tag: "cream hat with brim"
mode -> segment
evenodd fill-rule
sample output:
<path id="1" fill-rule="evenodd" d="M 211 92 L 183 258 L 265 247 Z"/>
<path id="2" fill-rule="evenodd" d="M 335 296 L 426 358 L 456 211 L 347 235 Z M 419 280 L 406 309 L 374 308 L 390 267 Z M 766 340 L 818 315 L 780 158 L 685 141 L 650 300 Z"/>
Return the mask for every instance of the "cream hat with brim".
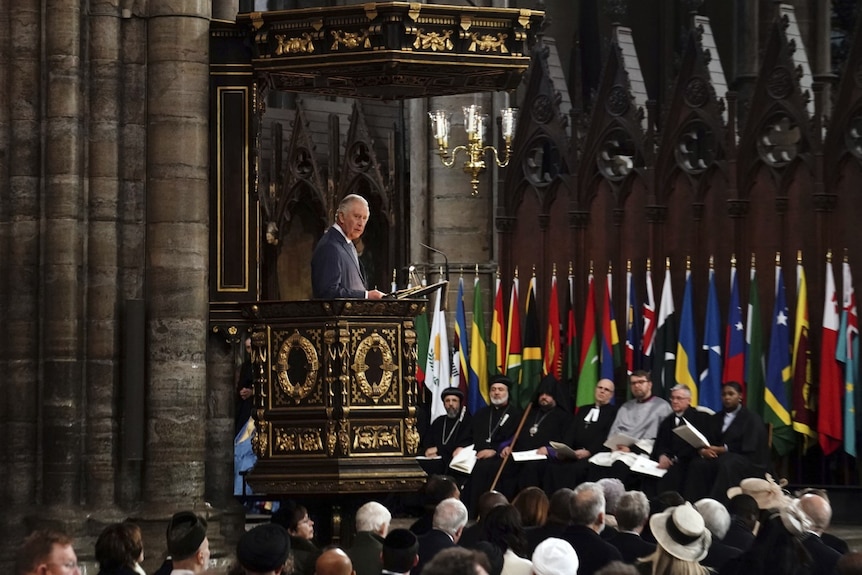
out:
<path id="1" fill-rule="evenodd" d="M 760 509 L 780 509 L 786 506 L 791 500 L 788 494 L 783 490 L 783 486 L 786 485 L 786 479 L 777 484 L 770 474 L 766 474 L 765 479 L 755 477 L 743 479 L 737 487 L 732 487 L 727 490 L 727 496 L 729 500 L 735 496 L 742 493 L 747 494 L 754 498 Z"/>
<path id="2" fill-rule="evenodd" d="M 653 515 L 650 519 L 650 528 L 657 542 L 671 555 L 681 560 L 698 562 L 705 558 L 711 544 L 711 534 L 706 528 L 702 516 L 689 502 L 682 505 L 669 508 L 664 512 Z"/>

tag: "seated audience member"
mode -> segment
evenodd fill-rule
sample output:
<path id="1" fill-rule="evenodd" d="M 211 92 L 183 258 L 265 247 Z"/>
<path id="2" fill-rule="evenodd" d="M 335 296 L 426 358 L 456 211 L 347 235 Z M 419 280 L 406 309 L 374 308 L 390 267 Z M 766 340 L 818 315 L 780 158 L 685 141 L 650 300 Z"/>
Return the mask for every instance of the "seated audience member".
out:
<path id="1" fill-rule="evenodd" d="M 614 536 L 617 526 L 615 514 L 618 501 L 626 491 L 624 484 L 620 479 L 613 477 L 600 479 L 596 482 L 602 487 L 605 497 L 605 528 L 601 534 L 603 538 L 608 539 Z"/>
<path id="2" fill-rule="evenodd" d="M 448 387 L 441 392 L 441 397 L 446 413 L 437 417 L 423 436 L 420 445 L 420 453 L 428 458 L 439 457 L 441 459 L 434 459 L 418 460 L 421 466 L 429 476 L 436 474 L 452 474 L 453 470 L 449 468 L 455 449 L 468 446 L 473 443 L 472 418 L 466 407 L 463 391 L 456 387 Z"/>
<path id="3" fill-rule="evenodd" d="M 728 509 L 731 515 L 731 524 L 723 540 L 725 544 L 739 549 L 744 552 L 749 549 L 755 539 L 754 532 L 759 516 L 759 508 L 754 498 L 747 494 L 741 492 L 731 497 L 728 504 Z"/>
<path id="4" fill-rule="evenodd" d="M 749 550 L 725 564 L 720 573 L 722 575 L 809 575 L 813 573 L 813 559 L 800 540 L 804 532 L 804 524 L 810 520 L 799 511 L 797 503 L 789 500 L 780 508 L 773 507 L 770 512 L 763 511 L 765 519 L 760 525 L 755 541 Z"/>
<path id="5" fill-rule="evenodd" d="M 438 504 L 433 517 L 432 528 L 428 533 L 419 536 L 419 562 L 410 573 L 414 575 L 419 575 L 427 563 L 433 559 L 442 550 L 457 546 L 462 532 L 468 520 L 467 509 L 459 499 L 450 498 L 442 501 Z"/>
<path id="6" fill-rule="evenodd" d="M 646 495 L 641 491 L 628 491 L 621 496 L 616 506 L 617 534 L 607 541 L 619 550 L 623 560 L 627 563 L 634 564 L 637 559 L 651 555 L 655 551 L 656 545 L 644 540 L 640 535 L 649 517 L 650 506 Z"/>
<path id="7" fill-rule="evenodd" d="M 548 538 L 537 547 L 532 556 L 532 574 L 537 575 L 577 575 L 579 566 L 579 558 L 573 547 L 566 541 L 556 538 Z"/>
<path id="8" fill-rule="evenodd" d="M 442 501 L 449 498 L 460 498 L 460 490 L 457 483 L 452 477 L 445 475 L 430 475 L 422 489 L 422 496 L 424 513 L 410 526 L 410 530 L 418 536 L 423 535 L 432 529 L 433 517 L 438 504 Z"/>
<path id="9" fill-rule="evenodd" d="M 519 493 L 511 503 L 520 513 L 523 527 L 527 528 L 541 526 L 546 522 L 549 508 L 549 499 L 543 490 L 537 487 L 527 487 Z"/>
<path id="10" fill-rule="evenodd" d="M 422 575 L 489 575 L 489 566 L 487 558 L 483 553 L 458 547 L 453 547 L 442 551 L 433 558 L 422 571 Z"/>
<path id="11" fill-rule="evenodd" d="M 821 527 L 821 532 L 820 536 L 823 543 L 836 550 L 841 555 L 849 553 L 849 546 L 847 542 L 833 534 L 825 531 L 828 527 L 828 522 L 831 521 L 831 503 L 827 491 L 822 489 L 814 488 L 804 488 L 796 493 L 796 496 L 801 499 L 805 495 L 810 493 L 822 497 L 830 506 L 830 517 L 826 525 Z"/>
<path id="12" fill-rule="evenodd" d="M 506 497 L 498 491 L 490 491 L 481 495 L 478 502 L 478 514 L 477 521 L 472 524 L 467 526 L 463 531 L 458 545 L 474 550 L 479 542 L 487 540 L 483 525 L 484 519 L 493 508 L 499 505 L 504 505 L 509 503 Z"/>
<path id="13" fill-rule="evenodd" d="M 580 560 L 578 575 L 592 575 L 596 571 L 612 561 L 622 559 L 618 550 L 601 538 L 599 534 L 604 527 L 605 501 L 603 489 L 596 483 L 592 482 L 585 482 L 574 489 L 571 508 L 572 523 L 563 533 L 561 538 L 569 542 L 577 553 Z"/>
<path id="14" fill-rule="evenodd" d="M 835 571 L 836 575 L 862 575 L 862 552 L 848 552 L 842 556 L 839 560 Z"/>
<path id="15" fill-rule="evenodd" d="M 613 561 L 606 566 L 595 573 L 595 575 L 639 575 L 638 569 L 633 565 L 618 561 Z"/>
<path id="16" fill-rule="evenodd" d="M 832 510 L 828 499 L 814 492 L 810 492 L 803 495 L 797 500 L 800 511 L 806 515 L 811 522 L 805 525 L 802 543 L 812 556 L 815 568 L 812 572 L 818 575 L 832 575 L 841 556 L 839 552 L 826 544 L 822 539 L 823 532 L 829 527 L 832 514 Z"/>
<path id="17" fill-rule="evenodd" d="M 474 550 L 476 551 L 478 558 L 484 556 L 487 560 L 487 565 L 485 568 L 489 575 L 503 575 L 504 559 L 503 550 L 491 543 L 483 540 L 477 543 Z"/>
<path id="18" fill-rule="evenodd" d="M 731 520 L 729 512 L 723 504 L 713 499 L 706 498 L 695 502 L 694 506 L 703 518 L 704 522 L 712 537 L 712 542 L 707 555 L 700 563 L 718 572 L 724 564 L 738 556 L 743 552 L 739 549 L 726 545 L 723 540 L 730 526 Z"/>
<path id="19" fill-rule="evenodd" d="M 172 561 L 173 572 L 184 570 L 196 574 L 202 573 L 208 568 L 210 556 L 209 542 L 206 534 L 207 528 L 207 521 L 190 511 L 184 511 L 173 514 L 167 529 L 167 548 Z"/>
<path id="20" fill-rule="evenodd" d="M 412 532 L 406 529 L 394 529 L 388 533 L 383 542 L 381 553 L 382 568 L 380 572 L 383 575 L 407 575 L 418 562 L 418 539 Z"/>
<path id="21" fill-rule="evenodd" d="M 477 460 L 470 477 L 464 485 L 464 498 L 472 517 L 477 513 L 478 499 L 481 494 L 492 489 L 491 485 L 501 462 L 498 453 L 512 439 L 521 419 L 522 412 L 518 406 L 510 402 L 509 389 L 513 382 L 504 376 L 499 375 L 492 377 L 489 388 L 490 404 L 476 412 L 473 417 L 473 437 Z M 503 489 L 498 490 L 510 497 Z M 454 456 L 460 452 L 456 448 Z"/>
<path id="22" fill-rule="evenodd" d="M 765 424 L 759 416 L 744 406 L 742 388 L 738 382 L 727 382 L 722 385 L 722 400 L 723 410 L 711 416 L 706 436 L 712 445 L 698 449 L 698 457 L 690 462 L 684 494 L 688 500 L 693 501 L 706 497 L 725 502 L 727 490 L 745 478 L 764 476 L 769 458 Z"/>
<path id="23" fill-rule="evenodd" d="M 488 514 L 484 523 L 484 527 L 489 543 L 503 550 L 503 572 L 507 575 L 530 575 L 532 568 L 531 560 L 525 558 L 526 554 L 526 541 L 520 515 L 517 509 L 512 505 L 502 505 L 494 508 Z"/>
<path id="24" fill-rule="evenodd" d="M 351 547 L 345 550 L 351 560 L 354 569 L 358 575 L 379 575 L 381 567 L 381 552 L 384 539 L 388 532 L 391 519 L 391 514 L 388 509 L 378 502 L 372 501 L 363 505 L 357 510 L 355 520 L 356 532 Z"/>
<path id="25" fill-rule="evenodd" d="M 143 560 L 143 547 L 140 535 L 140 529 L 133 524 L 124 522 L 112 524 L 105 527 L 97 539 L 95 545 L 95 557 L 99 565 L 99 575 L 134 575 L 140 572 L 137 569 L 139 562 Z"/>
<path id="26" fill-rule="evenodd" d="M 496 488 L 511 499 L 518 491 L 530 486 L 541 486 L 547 465 L 547 459 L 524 461 L 519 462 L 510 457 L 511 452 L 531 451 L 535 450 L 539 455 L 553 455 L 553 450 L 550 445 L 550 441 L 561 442 L 571 419 L 570 413 L 561 407 L 563 392 L 561 387 L 553 376 L 549 375 L 542 380 L 537 391 L 537 395 L 530 412 L 526 415 L 519 435 L 511 441 L 507 440 L 501 443 L 496 455 L 478 462 L 473 471 L 472 478 L 473 485 L 485 489 L 489 488 L 501 465 L 503 465 Z"/>
<path id="27" fill-rule="evenodd" d="M 355 575 L 350 559 L 346 553 L 340 548 L 335 547 L 328 548 L 320 554 L 315 563 L 314 575 Z"/>
<path id="28" fill-rule="evenodd" d="M 555 450 L 555 457 L 549 459 L 543 487 L 547 493 L 553 493 L 562 488 L 573 488 L 586 480 L 590 465 L 589 458 L 596 453 L 608 451 L 604 444 L 616 416 L 617 406 L 610 403 L 614 394 L 614 382 L 609 379 L 600 379 L 594 392 L 595 403 L 579 406 L 577 412 L 565 433 L 562 441 L 575 452 L 573 457 Z"/>
<path id="29" fill-rule="evenodd" d="M 691 406 L 691 391 L 686 385 L 678 384 L 670 390 L 670 400 L 673 412 L 661 421 L 651 455 L 652 459 L 658 462 L 658 468 L 667 470 L 665 475 L 657 480 L 645 478 L 645 483 L 655 484 L 653 493 L 671 490 L 682 491 L 685 481 L 689 463 L 699 456 L 696 449 L 672 430 L 687 422 L 703 434 L 708 429 L 709 415 Z"/>
<path id="30" fill-rule="evenodd" d="M 631 373 L 630 382 L 632 398 L 621 406 L 609 431 L 609 438 L 621 433 L 639 441 L 637 444 L 627 445 L 621 443 L 613 446 L 610 454 L 600 454 L 592 458 L 589 477 L 593 482 L 603 477 L 616 477 L 622 480 L 627 487 L 638 487 L 640 480 L 637 475 L 630 472 L 629 468 L 639 453 L 650 455 L 657 433 L 660 422 L 673 411 L 668 402 L 652 393 L 652 381 L 649 372 L 639 370 Z"/>
<path id="31" fill-rule="evenodd" d="M 685 499 L 676 491 L 666 491 L 658 494 L 650 500 L 650 516 L 664 511 L 671 507 L 675 507 L 685 503 Z M 656 542 L 650 530 L 649 522 L 648 521 L 641 534 L 642 538 L 647 541 L 652 543 Z"/>
<path id="32" fill-rule="evenodd" d="M 307 509 L 294 501 L 287 501 L 281 505 L 272 517 L 271 522 L 281 526 L 286 530 L 290 538 L 295 575 L 313 575 L 315 568 L 315 563 L 322 553 L 314 542 L 314 521 L 309 517 Z"/>
<path id="33" fill-rule="evenodd" d="M 657 542 L 656 551 L 651 555 L 638 561 L 640 572 L 655 575 L 673 575 L 679 573 L 708 575 L 711 571 L 698 563 L 706 557 L 711 541 L 711 536 L 705 525 L 702 517 L 689 502 L 654 515 L 650 519 L 650 526 Z"/>
<path id="34" fill-rule="evenodd" d="M 552 537 L 561 538 L 564 532 L 571 522 L 571 507 L 574 494 L 573 490 L 566 488 L 562 488 L 553 493 L 550 499 L 547 519 L 544 525 L 526 529 L 527 547 L 528 553 L 531 557 L 537 546 L 543 541 Z"/>
<path id="35" fill-rule="evenodd" d="M 80 573 L 78 566 L 77 556 L 72 546 L 72 540 L 64 534 L 53 531 L 37 530 L 28 535 L 16 551 L 15 564 L 15 575 L 44 575 L 55 572 L 50 566 L 60 567 L 64 573 Z"/>
<path id="36" fill-rule="evenodd" d="M 236 551 L 238 563 L 243 567 L 246 575 L 278 575 L 282 573 L 290 552 L 290 537 L 281 525 L 270 523 L 257 526 L 242 534 L 238 543 Z"/>

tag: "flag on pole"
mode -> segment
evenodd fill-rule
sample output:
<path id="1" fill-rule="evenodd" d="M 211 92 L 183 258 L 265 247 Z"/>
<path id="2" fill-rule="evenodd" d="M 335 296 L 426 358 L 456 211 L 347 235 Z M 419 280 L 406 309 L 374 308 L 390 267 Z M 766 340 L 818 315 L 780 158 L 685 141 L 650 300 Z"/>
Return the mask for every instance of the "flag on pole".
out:
<path id="1" fill-rule="evenodd" d="M 759 296 L 755 265 L 755 257 L 752 253 L 749 301 L 746 322 L 746 350 L 745 354 L 746 366 L 745 395 L 747 408 L 763 417 L 764 413 L 764 389 L 765 369 L 763 353 L 762 326 Z"/>
<path id="2" fill-rule="evenodd" d="M 558 381 L 562 381 L 562 354 L 560 332 L 560 319 L 557 286 L 556 265 L 554 265 L 551 282 L 551 288 L 549 297 L 548 312 L 548 322 L 545 340 L 545 347 L 543 371 L 543 375 L 552 374 Z"/>
<path id="3" fill-rule="evenodd" d="M 571 395 L 573 399 L 577 394 L 578 354 L 577 333 L 574 312 L 574 279 L 571 261 L 569 265 L 568 284 L 568 292 L 566 302 L 565 317 L 564 368 L 564 373 L 565 379 L 571 386 Z"/>
<path id="4" fill-rule="evenodd" d="M 588 292 L 585 313 L 584 326 L 582 332 L 583 336 L 581 345 L 580 366 L 576 399 L 576 406 L 588 405 L 595 402 L 595 388 L 599 377 L 598 352 L 598 344 L 596 334 L 595 303 L 595 292 L 594 277 L 591 269 L 588 281 Z"/>
<path id="5" fill-rule="evenodd" d="M 654 345 L 653 362 L 653 391 L 655 395 L 665 398 L 669 397 L 669 389 L 674 385 L 677 342 L 676 337 L 675 312 L 672 289 L 669 257 L 666 262 L 666 268 L 664 282 L 662 290 Z"/>
<path id="6" fill-rule="evenodd" d="M 819 432 L 819 443 L 825 455 L 829 455 L 837 450 L 843 444 L 843 417 L 841 404 L 843 391 L 843 378 L 839 361 L 836 356 L 840 350 L 839 345 L 839 331 L 840 327 L 839 306 L 833 271 L 831 251 L 827 252 L 824 307 L 822 327 L 819 379 L 819 402 L 817 416 L 817 428 Z"/>
<path id="7" fill-rule="evenodd" d="M 636 294 L 633 275 L 631 271 L 631 260 L 627 261 L 627 278 L 626 283 L 627 289 L 626 302 L 626 325 L 625 362 L 627 374 L 630 375 L 634 371 L 640 369 L 642 364 L 640 352 L 640 327 L 638 319 L 639 317 Z"/>
<path id="8" fill-rule="evenodd" d="M 715 282 L 715 271 L 713 267 L 713 260 L 710 256 L 710 263 L 708 293 L 703 344 L 703 348 L 706 352 L 706 366 L 700 376 L 699 404 L 717 412 L 722 409 L 721 394 L 722 370 L 721 327 L 720 313 Z"/>
<path id="9" fill-rule="evenodd" d="M 698 389 L 697 385 L 698 375 L 696 363 L 697 349 L 692 300 L 692 284 L 690 266 L 690 260 L 687 260 L 686 281 L 680 320 L 679 335 L 676 352 L 675 375 L 675 383 L 687 386 L 691 393 L 691 405 L 698 405 Z M 665 391 L 670 391 L 667 386 Z"/>
<path id="10" fill-rule="evenodd" d="M 744 386 L 745 379 L 745 327 L 743 323 L 739 292 L 739 284 L 736 265 L 736 259 L 734 255 L 731 260 L 731 275 L 730 296 L 725 341 L 725 355 L 724 370 L 722 376 L 722 383 L 733 381 Z"/>
<path id="11" fill-rule="evenodd" d="M 469 343 L 467 335 L 465 306 L 464 305 L 464 289 L 463 274 L 459 278 L 458 298 L 456 305 L 456 312 L 455 333 L 453 341 L 452 377 L 450 385 L 459 389 L 467 396 L 467 381 L 469 377 L 469 360 L 470 356 Z"/>
<path id="12" fill-rule="evenodd" d="M 426 375 L 426 368 L 428 353 L 430 334 L 430 329 L 427 308 L 415 318 L 414 325 L 417 336 L 416 375 L 417 384 L 420 391 L 424 390 Z"/>
<path id="13" fill-rule="evenodd" d="M 512 383 L 509 390 L 510 400 L 515 406 L 519 403 L 518 395 L 521 378 L 522 350 L 521 334 L 519 310 L 519 285 L 518 272 L 516 268 L 510 295 L 509 314 L 506 338 L 507 354 L 506 376 Z"/>
<path id="14" fill-rule="evenodd" d="M 857 310 L 850 266 L 846 256 L 842 265 L 843 279 L 843 306 L 836 358 L 844 364 L 844 424 L 843 431 L 845 452 L 854 457 L 856 456 L 856 430 L 854 389 L 857 382 L 859 344 L 858 320 Z"/>
<path id="15" fill-rule="evenodd" d="M 646 290 L 647 296 L 643 306 L 643 335 L 641 348 L 643 355 L 643 368 L 650 371 L 653 366 L 654 346 L 656 327 L 656 309 L 651 269 L 651 262 L 648 257 L 646 264 L 647 264 L 646 275 Z"/>
<path id="16" fill-rule="evenodd" d="M 477 273 L 474 280 L 474 294 L 472 320 L 470 359 L 469 365 L 468 408 L 472 414 L 489 404 L 488 362 L 488 355 L 485 345 L 485 340 L 481 286 L 477 268 Z"/>
<path id="17" fill-rule="evenodd" d="M 496 275 L 495 284 L 495 293 L 494 304 L 491 328 L 491 338 L 488 350 L 488 366 L 491 374 L 505 374 L 506 370 L 505 321 L 502 284 L 498 270 Z"/>
<path id="18" fill-rule="evenodd" d="M 764 421 L 772 426 L 772 445 L 778 455 L 786 455 L 794 446 L 794 436 L 790 414 L 789 389 L 791 380 L 790 341 L 789 311 L 787 307 L 785 289 L 779 256 L 776 256 L 776 278 L 775 299 L 768 357 L 764 397 Z"/>
<path id="19" fill-rule="evenodd" d="M 803 435 L 803 451 L 806 451 L 817 442 L 817 433 L 814 428 L 815 416 L 813 408 L 813 398 L 811 364 L 811 356 L 809 348 L 809 318 L 807 298 L 807 283 L 800 252 L 797 257 L 797 294 L 796 319 L 794 330 L 792 361 L 792 424 L 794 431 Z"/>
<path id="20" fill-rule="evenodd" d="M 431 414 L 430 421 L 434 421 L 438 416 L 446 414 L 440 393 L 448 386 L 451 372 L 449 363 L 450 359 L 446 323 L 445 311 L 441 302 L 444 292 L 441 288 L 437 293 L 432 320 L 432 326 L 428 349 L 426 368 L 426 377 L 425 384 L 430 394 Z"/>
<path id="21" fill-rule="evenodd" d="M 608 272 L 606 280 L 604 303 L 602 309 L 602 328 L 601 347 L 600 368 L 601 378 L 614 380 L 615 369 L 620 366 L 622 362 L 620 350 L 620 344 L 618 332 L 613 310 L 612 295 L 613 273 L 609 262 Z"/>
<path id="22" fill-rule="evenodd" d="M 542 353 L 537 305 L 536 301 L 537 281 L 534 273 L 530 281 L 526 302 L 524 334 L 522 356 L 521 383 L 519 393 L 519 403 L 522 408 L 526 409 L 539 385 L 542 371 Z"/>

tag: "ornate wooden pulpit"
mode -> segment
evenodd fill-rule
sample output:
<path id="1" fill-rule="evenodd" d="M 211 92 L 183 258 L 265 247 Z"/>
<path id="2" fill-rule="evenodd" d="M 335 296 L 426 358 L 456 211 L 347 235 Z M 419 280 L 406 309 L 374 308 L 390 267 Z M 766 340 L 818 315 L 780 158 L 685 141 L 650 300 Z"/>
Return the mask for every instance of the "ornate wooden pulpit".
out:
<path id="1" fill-rule="evenodd" d="M 270 496 L 348 494 L 416 491 L 424 482 L 425 474 L 415 460 L 419 446 L 417 425 L 416 338 L 413 318 L 425 309 L 426 300 L 318 300 L 283 302 L 257 302 L 243 309 L 252 323 L 252 358 L 256 374 L 254 418 L 258 429 L 252 444 L 259 461 L 245 479 L 256 493 Z"/>

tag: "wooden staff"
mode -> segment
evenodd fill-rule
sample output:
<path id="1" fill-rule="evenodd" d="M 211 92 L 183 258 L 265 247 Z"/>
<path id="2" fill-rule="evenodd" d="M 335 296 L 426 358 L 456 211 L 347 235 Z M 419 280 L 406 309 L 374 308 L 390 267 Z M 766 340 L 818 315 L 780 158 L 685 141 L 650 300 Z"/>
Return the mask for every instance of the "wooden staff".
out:
<path id="1" fill-rule="evenodd" d="M 531 401 L 526 408 L 510 445 L 513 448 L 517 441 L 526 420 L 532 408 L 533 402 Z M 495 477 L 489 489 L 490 491 L 494 490 L 503 470 L 504 467 L 512 451 L 512 449 L 510 449 L 506 456 L 503 458 Z"/>

